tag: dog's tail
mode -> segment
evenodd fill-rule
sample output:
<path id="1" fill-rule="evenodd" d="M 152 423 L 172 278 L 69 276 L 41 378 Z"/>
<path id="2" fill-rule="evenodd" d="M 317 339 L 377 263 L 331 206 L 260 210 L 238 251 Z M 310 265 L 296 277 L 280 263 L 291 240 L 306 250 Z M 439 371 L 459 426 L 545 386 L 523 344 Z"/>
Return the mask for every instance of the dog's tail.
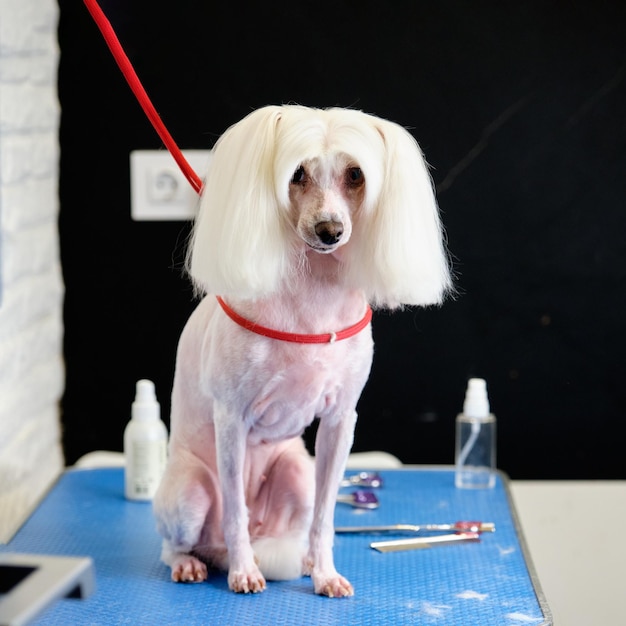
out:
<path id="1" fill-rule="evenodd" d="M 300 578 L 304 573 L 304 561 L 308 548 L 308 543 L 303 536 L 287 536 L 281 537 L 262 537 L 252 541 L 252 547 L 257 558 L 259 567 L 266 579 L 271 580 L 288 580 Z"/>

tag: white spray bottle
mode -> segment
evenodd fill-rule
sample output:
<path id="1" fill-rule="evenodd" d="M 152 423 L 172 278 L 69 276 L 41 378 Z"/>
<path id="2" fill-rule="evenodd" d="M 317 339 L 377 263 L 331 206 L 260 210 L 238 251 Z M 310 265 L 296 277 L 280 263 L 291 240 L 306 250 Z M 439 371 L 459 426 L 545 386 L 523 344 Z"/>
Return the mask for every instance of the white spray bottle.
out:
<path id="1" fill-rule="evenodd" d="M 167 455 L 167 443 L 168 435 L 166 427 L 160 418 L 160 406 L 156 399 L 154 383 L 146 379 L 137 381 L 135 400 L 132 405 L 131 419 L 128 423 L 124 432 L 125 476 L 125 494 L 127 499 L 148 501 L 152 499 L 160 483 L 165 467 Z"/>
<path id="2" fill-rule="evenodd" d="M 456 444 L 455 457 L 456 461 L 455 484 L 457 488 L 492 488 L 495 484 L 496 454 L 496 419 L 490 409 L 485 380 L 477 378 L 469 379 L 462 413 L 457 416 L 456 423 Z"/>

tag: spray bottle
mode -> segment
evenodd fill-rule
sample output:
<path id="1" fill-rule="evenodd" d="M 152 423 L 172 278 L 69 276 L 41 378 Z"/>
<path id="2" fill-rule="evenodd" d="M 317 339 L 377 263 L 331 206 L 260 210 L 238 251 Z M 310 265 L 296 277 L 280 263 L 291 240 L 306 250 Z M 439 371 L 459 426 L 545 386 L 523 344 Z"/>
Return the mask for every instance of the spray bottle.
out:
<path id="1" fill-rule="evenodd" d="M 124 449 L 126 466 L 125 473 L 125 494 L 127 499 L 148 501 L 152 499 L 160 483 L 165 467 L 167 452 L 167 430 L 160 417 L 160 406 L 156 399 L 155 388 L 152 381 L 143 379 L 137 382 L 135 400 L 132 405 L 131 419 L 127 425 L 124 434 Z"/>
<path id="2" fill-rule="evenodd" d="M 456 423 L 456 444 L 455 457 L 456 461 L 455 484 L 457 488 L 492 488 L 495 484 L 496 452 L 496 417 L 490 413 L 490 409 L 485 380 L 477 378 L 469 379 L 462 413 L 457 416 Z"/>

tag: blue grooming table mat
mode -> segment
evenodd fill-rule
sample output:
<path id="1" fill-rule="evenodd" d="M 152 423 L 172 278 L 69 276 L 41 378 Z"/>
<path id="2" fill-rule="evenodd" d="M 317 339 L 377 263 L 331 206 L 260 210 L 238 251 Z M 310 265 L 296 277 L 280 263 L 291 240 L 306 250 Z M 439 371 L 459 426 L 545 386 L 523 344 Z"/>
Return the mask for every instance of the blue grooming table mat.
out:
<path id="1" fill-rule="evenodd" d="M 493 490 L 455 490 L 453 468 L 425 468 L 382 471 L 384 486 L 377 491 L 381 507 L 373 511 L 358 510 L 338 503 L 335 520 L 337 526 L 363 525 L 445 523 L 463 520 L 495 522 L 497 532 L 484 534 L 478 543 L 455 544 L 402 552 L 379 553 L 368 546 L 373 541 L 400 536 L 336 535 L 335 558 L 337 569 L 353 583 L 356 594 L 351 598 L 331 599 L 314 595 L 310 578 L 270 583 L 263 594 L 237 595 L 228 590 L 225 573 L 212 572 L 207 582 L 195 584 L 171 583 L 169 568 L 160 562 L 160 539 L 156 532 L 150 504 L 125 501 L 123 468 L 68 470 L 8 545 L 0 546 L 0 552 L 33 553 L 91 557 L 95 563 L 96 589 L 87 600 L 61 599 L 40 615 L 35 624 L 136 625 L 295 625 L 404 625 L 487 626 L 552 624 L 550 613 L 529 561 L 508 491 L 506 476 L 499 474 Z"/>

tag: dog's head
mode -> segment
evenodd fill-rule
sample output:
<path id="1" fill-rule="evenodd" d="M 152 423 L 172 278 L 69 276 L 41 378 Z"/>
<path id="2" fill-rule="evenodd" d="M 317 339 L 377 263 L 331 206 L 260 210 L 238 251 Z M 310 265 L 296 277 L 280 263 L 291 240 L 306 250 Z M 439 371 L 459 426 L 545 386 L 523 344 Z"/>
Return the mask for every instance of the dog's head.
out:
<path id="1" fill-rule="evenodd" d="M 294 259 L 306 248 L 321 254 L 335 254 L 340 260 L 345 286 L 364 290 L 372 305 L 393 308 L 403 304 L 430 304 L 439 302 L 451 283 L 438 212 L 427 167 L 413 137 L 399 125 L 357 111 L 344 109 L 319 110 L 296 106 L 270 106 L 255 111 L 226 131 L 216 144 L 205 183 L 188 258 L 189 273 L 199 291 L 253 298 L 265 297 L 280 288 L 291 272 Z"/>
<path id="2" fill-rule="evenodd" d="M 305 246 L 321 254 L 332 253 L 349 241 L 352 233 L 352 219 L 357 216 L 364 201 L 365 189 L 365 177 L 360 167 L 347 155 L 341 153 L 308 159 L 298 165 L 289 184 L 289 213 L 296 233 Z"/>

